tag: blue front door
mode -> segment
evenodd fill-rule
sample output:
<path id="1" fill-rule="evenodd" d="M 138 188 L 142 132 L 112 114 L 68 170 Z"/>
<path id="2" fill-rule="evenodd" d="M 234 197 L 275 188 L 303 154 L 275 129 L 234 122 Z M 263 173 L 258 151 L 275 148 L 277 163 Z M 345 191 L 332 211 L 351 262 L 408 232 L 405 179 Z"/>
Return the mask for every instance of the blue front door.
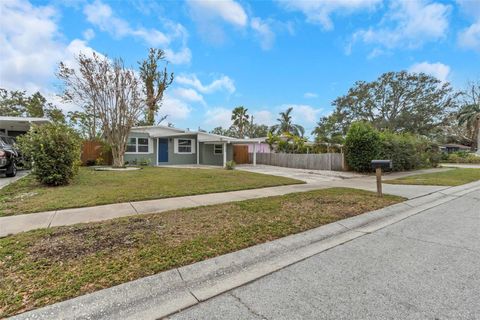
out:
<path id="1" fill-rule="evenodd" d="M 158 139 L 158 162 L 160 163 L 164 162 L 168 162 L 168 139 Z"/>

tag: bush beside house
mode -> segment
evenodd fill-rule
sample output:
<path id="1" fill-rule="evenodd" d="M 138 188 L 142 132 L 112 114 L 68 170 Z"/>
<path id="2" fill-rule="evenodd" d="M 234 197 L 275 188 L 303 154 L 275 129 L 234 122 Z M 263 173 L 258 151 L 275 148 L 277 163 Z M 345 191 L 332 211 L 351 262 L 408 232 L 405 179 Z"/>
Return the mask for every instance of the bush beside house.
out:
<path id="1" fill-rule="evenodd" d="M 409 133 L 399 134 L 386 131 L 380 132 L 367 123 L 362 122 L 358 122 L 351 125 L 346 137 L 345 144 L 346 160 L 349 167 L 355 171 L 364 172 L 371 171 L 370 161 L 374 159 L 388 159 L 393 161 L 393 171 L 402 171 L 430 167 L 436 167 L 441 159 L 441 155 L 438 146 L 434 143 L 424 138 Z"/>
<path id="2" fill-rule="evenodd" d="M 24 154 L 32 163 L 32 172 L 38 181 L 45 185 L 56 186 L 68 184 L 77 172 L 80 161 L 81 140 L 75 130 L 65 125 L 56 123 L 52 123 L 44 125 L 32 127 L 28 133 L 18 139 L 22 150 Z"/>

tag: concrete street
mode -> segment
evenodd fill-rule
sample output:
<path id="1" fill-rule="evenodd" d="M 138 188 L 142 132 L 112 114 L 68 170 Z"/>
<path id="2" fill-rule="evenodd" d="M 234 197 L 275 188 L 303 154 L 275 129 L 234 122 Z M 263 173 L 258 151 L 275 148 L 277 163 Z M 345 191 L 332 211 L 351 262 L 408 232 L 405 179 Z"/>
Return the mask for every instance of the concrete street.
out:
<path id="1" fill-rule="evenodd" d="M 171 319 L 383 319 L 480 319 L 480 189 L 471 192 L 379 230 L 364 235 L 299 262 L 238 288 L 222 294 L 169 317 Z"/>

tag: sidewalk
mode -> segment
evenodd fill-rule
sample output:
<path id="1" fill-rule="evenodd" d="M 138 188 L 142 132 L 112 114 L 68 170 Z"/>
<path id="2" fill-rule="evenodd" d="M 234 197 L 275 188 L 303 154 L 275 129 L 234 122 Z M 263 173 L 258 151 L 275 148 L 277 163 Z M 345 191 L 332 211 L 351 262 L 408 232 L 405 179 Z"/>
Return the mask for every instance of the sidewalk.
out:
<path id="1" fill-rule="evenodd" d="M 424 212 L 429 222 L 419 223 L 414 218 L 406 230 L 417 230 L 421 225 L 428 230 L 409 236 L 410 242 L 403 247 L 414 251 L 405 253 L 414 262 L 413 267 L 425 266 L 426 270 L 420 276 L 432 274 L 432 270 L 419 257 L 412 239 L 422 237 L 427 239 L 416 243 L 425 243 L 440 230 L 449 230 L 449 223 L 429 216 L 433 209 L 444 213 L 441 217 L 449 217 L 459 223 L 465 220 L 456 218 L 450 208 L 457 209 L 469 196 L 470 202 L 478 200 L 478 196 L 471 192 L 480 192 L 480 181 L 461 186 L 454 187 L 378 210 L 336 222 L 314 229 L 217 257 L 143 278 L 18 315 L 11 319 L 159 319 L 206 301 L 216 303 L 215 299 L 210 299 L 250 283 L 266 276 L 277 274 L 277 271 L 299 265 L 318 254 L 331 252 L 338 248 L 345 248 L 353 243 L 367 239 L 381 230 L 409 218 Z M 354 254 L 361 256 L 381 250 L 364 246 L 352 253 L 344 254 L 339 267 L 332 268 L 331 272 L 336 272 L 335 277 L 340 283 L 329 285 L 319 289 L 319 293 L 312 292 L 314 300 L 323 291 L 335 288 L 352 288 L 346 281 L 344 285 L 341 279 L 348 279 L 348 274 L 361 269 L 357 263 L 369 261 L 374 265 L 379 259 L 350 260 Z M 276 297 L 284 297 L 286 301 L 302 303 L 304 299 L 292 299 L 292 293 L 299 297 L 299 292 L 280 289 L 299 281 L 294 277 L 290 279 L 283 279 L 281 285 L 270 287 L 270 292 Z M 217 305 L 213 304 L 206 314 L 218 318 L 230 318 L 224 312 L 232 312 L 236 305 L 230 303 L 220 310 Z M 325 271 L 328 266 L 328 261 L 323 260 L 307 268 L 317 278 L 325 274 L 329 280 L 335 279 Z M 384 276 L 389 272 L 394 272 L 397 276 L 406 273 L 394 270 L 389 266 L 381 269 L 376 276 Z M 361 302 L 362 291 L 356 290 L 348 303 Z M 424 278 L 413 281 L 412 292 L 417 292 Z M 397 288 L 386 280 L 374 282 L 384 285 L 396 292 Z M 199 318 L 198 310 L 193 310 L 193 314 L 188 312 L 186 319 Z M 447 269 L 442 261 L 435 274 L 443 272 Z M 453 234 L 461 244 L 463 232 Z M 381 248 L 386 241 L 374 240 L 376 246 Z M 467 217 L 478 218 L 478 214 L 469 212 Z M 463 225 L 472 229 L 473 225 L 466 220 Z M 399 238 L 397 244 L 404 244 L 407 240 Z M 458 269 L 453 269 L 448 275 L 457 274 Z M 458 252 L 459 248 L 450 246 L 451 251 Z M 407 273 L 407 277 L 415 277 L 415 272 Z M 262 302 L 264 298 L 255 297 L 256 302 Z M 360 273 L 353 279 L 363 279 Z M 237 314 L 231 318 L 245 318 Z M 373 268 L 365 265 L 363 269 L 369 270 Z M 440 279 L 434 283 L 444 285 Z M 347 271 L 339 271 L 340 267 L 348 269 Z M 471 287 L 475 289 L 475 284 L 470 281 Z M 390 254 L 399 250 L 390 249 Z M 383 304 L 376 303 L 380 309 Z M 476 244 L 475 240 L 467 243 Z M 446 212 L 442 206 L 449 208 Z M 473 270 L 474 262 L 469 270 Z M 442 297 L 450 297 L 443 293 Z"/>
<path id="2" fill-rule="evenodd" d="M 306 184 L 302 184 L 255 189 L 227 192 L 170 198 L 113 204 L 98 206 L 60 210 L 19 215 L 0 217 L 0 237 L 36 229 L 70 225 L 80 223 L 97 222 L 116 218 L 141 214 L 158 213 L 171 210 L 217 204 L 266 197 L 284 195 L 290 193 L 308 191 L 332 187 L 347 187 L 372 191 L 376 191 L 375 176 L 362 176 L 358 178 L 308 181 Z M 408 186 L 384 184 L 384 193 L 401 196 L 410 199 L 448 188 L 435 186 Z M 419 173 L 417 172 L 399 173 L 388 175 L 389 179 Z"/>

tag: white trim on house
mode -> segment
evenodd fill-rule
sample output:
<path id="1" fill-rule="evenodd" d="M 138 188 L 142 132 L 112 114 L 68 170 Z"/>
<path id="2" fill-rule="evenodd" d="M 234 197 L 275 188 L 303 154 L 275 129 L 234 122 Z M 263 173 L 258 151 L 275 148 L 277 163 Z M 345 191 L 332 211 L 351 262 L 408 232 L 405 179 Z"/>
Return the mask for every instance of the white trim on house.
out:
<path id="1" fill-rule="evenodd" d="M 177 154 L 195 154 L 196 152 L 196 139 L 190 138 L 174 138 L 174 153 Z M 179 140 L 190 141 L 190 151 L 188 152 L 183 151 L 179 151 L 179 147 L 181 147 L 179 144 Z"/>

